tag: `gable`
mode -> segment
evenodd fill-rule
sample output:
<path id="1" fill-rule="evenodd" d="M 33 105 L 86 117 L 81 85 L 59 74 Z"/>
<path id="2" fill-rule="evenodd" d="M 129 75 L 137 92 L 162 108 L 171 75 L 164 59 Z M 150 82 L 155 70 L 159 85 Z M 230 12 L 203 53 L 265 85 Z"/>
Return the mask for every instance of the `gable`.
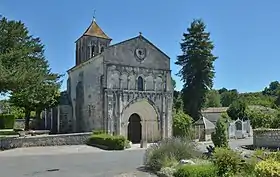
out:
<path id="1" fill-rule="evenodd" d="M 105 50 L 104 54 L 106 62 L 115 64 L 126 65 L 137 67 L 142 67 L 156 69 L 166 70 L 170 70 L 170 58 L 163 52 L 148 40 L 142 36 L 137 36 L 137 37 L 129 39 L 125 41 L 112 45 Z M 136 54 L 136 49 L 142 49 L 140 50 L 144 52 L 144 57 L 143 59 Z"/>

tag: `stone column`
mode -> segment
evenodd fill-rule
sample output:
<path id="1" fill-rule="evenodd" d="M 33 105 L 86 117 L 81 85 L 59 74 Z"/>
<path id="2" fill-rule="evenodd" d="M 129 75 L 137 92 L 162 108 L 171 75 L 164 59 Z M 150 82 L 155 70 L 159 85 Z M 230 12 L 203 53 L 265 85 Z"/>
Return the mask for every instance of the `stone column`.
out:
<path id="1" fill-rule="evenodd" d="M 57 133 L 61 132 L 60 131 L 60 107 L 58 104 L 57 109 Z"/>
<path id="2" fill-rule="evenodd" d="M 117 132 L 119 136 L 120 135 L 122 134 L 121 131 L 122 133 L 121 126 L 122 119 L 121 115 L 122 107 L 122 102 L 123 92 L 119 93 L 117 99 L 118 103 L 117 101 L 118 105 L 117 104 L 118 108 L 117 106 L 118 110 L 118 114 L 117 119 L 118 124 L 118 128 Z"/>
<path id="3" fill-rule="evenodd" d="M 166 137 L 171 137 L 173 132 L 172 129 L 173 122 L 172 121 L 172 102 L 173 104 L 172 100 L 173 100 L 172 94 L 167 93 L 169 94 L 167 94 L 167 98 L 166 111 L 167 109 L 166 116 Z"/>
<path id="4" fill-rule="evenodd" d="M 161 120 L 160 118 L 161 122 L 161 134 L 162 138 L 166 138 L 166 107 L 167 101 L 164 95 L 161 96 L 162 109 Z"/>
<path id="5" fill-rule="evenodd" d="M 44 114 L 45 120 L 44 121 L 45 125 L 45 129 L 47 129 L 47 109 L 45 109 Z"/>
<path id="6" fill-rule="evenodd" d="M 111 134 L 113 133 L 114 124 L 113 117 L 113 95 L 111 91 L 109 94 L 108 92 L 108 119 L 107 117 L 108 121 L 108 133 Z"/>

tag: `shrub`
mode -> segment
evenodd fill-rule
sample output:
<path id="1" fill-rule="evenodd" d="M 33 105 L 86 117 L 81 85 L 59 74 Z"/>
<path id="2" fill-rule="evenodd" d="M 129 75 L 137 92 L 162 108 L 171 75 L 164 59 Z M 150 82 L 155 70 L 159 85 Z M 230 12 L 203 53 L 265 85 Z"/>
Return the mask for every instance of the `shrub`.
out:
<path id="1" fill-rule="evenodd" d="M 126 140 L 125 137 L 121 136 L 114 136 L 107 134 L 93 134 L 88 140 L 88 144 L 91 145 L 99 145 L 104 146 L 108 149 L 106 150 L 121 150 L 125 149 L 126 144 Z"/>
<path id="2" fill-rule="evenodd" d="M 93 130 L 93 132 L 92 130 L 93 134 L 105 134 L 107 133 L 103 130 Z"/>
<path id="3" fill-rule="evenodd" d="M 239 153 L 227 148 L 216 148 L 213 157 L 213 161 L 215 166 L 217 167 L 219 177 L 220 176 L 226 176 L 231 174 L 235 174 L 240 171 L 241 167 L 240 165 L 241 163 L 242 158 L 240 154 Z"/>
<path id="4" fill-rule="evenodd" d="M 255 168 L 255 169 L 257 176 L 262 177 L 280 177 L 280 162 L 278 162 L 272 159 L 270 159 L 268 160 L 262 161 L 257 164 Z"/>
<path id="5" fill-rule="evenodd" d="M 217 147 L 228 147 L 228 143 L 226 129 L 225 125 L 221 119 L 220 118 L 217 122 L 215 130 L 214 134 L 213 132 L 211 138 L 216 148 Z"/>
<path id="6" fill-rule="evenodd" d="M 163 140 L 157 144 L 151 145 L 146 151 L 144 157 L 144 165 L 151 170 L 155 171 L 159 171 L 162 167 L 166 167 L 174 165 L 174 164 L 183 159 L 188 159 L 202 155 L 196 149 L 196 148 L 195 144 L 188 139 L 184 138 L 173 138 L 171 139 L 167 139 Z"/>
<path id="7" fill-rule="evenodd" d="M 215 177 L 217 176 L 217 172 L 216 167 L 212 164 L 209 164 L 205 165 L 186 165 L 181 167 L 174 173 L 174 177 Z"/>
<path id="8" fill-rule="evenodd" d="M 179 110 L 174 113 L 173 114 L 173 135 L 177 137 L 177 136 L 182 137 L 192 137 L 193 132 L 192 131 L 191 124 L 192 126 L 192 119 L 189 115 L 185 114 L 182 110 Z"/>
<path id="9" fill-rule="evenodd" d="M 6 114 L 0 114 L 0 129 L 13 129 L 14 125 L 15 119 L 14 115 Z"/>

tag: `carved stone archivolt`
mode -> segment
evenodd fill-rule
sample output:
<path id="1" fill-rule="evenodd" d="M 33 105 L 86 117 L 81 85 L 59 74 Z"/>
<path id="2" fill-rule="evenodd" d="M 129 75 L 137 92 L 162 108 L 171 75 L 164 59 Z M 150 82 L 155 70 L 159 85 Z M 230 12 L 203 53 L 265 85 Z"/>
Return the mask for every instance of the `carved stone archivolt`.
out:
<path id="1" fill-rule="evenodd" d="M 156 105 L 153 101 L 148 98 L 138 98 L 140 97 L 136 98 L 132 100 L 125 106 L 124 107 L 121 112 L 121 115 L 125 109 L 126 109 L 131 105 L 142 100 L 144 100 L 148 101 L 148 102 L 155 110 L 158 116 L 158 118 L 160 118 L 159 114 L 160 110 L 158 106 L 156 106 Z"/>
<path id="2" fill-rule="evenodd" d="M 118 89 L 116 88 L 127 90 L 136 90 L 137 88 L 137 80 L 140 76 L 143 78 L 144 90 L 149 91 L 155 90 L 160 91 L 161 91 L 165 90 L 166 86 L 166 74 L 170 71 L 159 70 L 155 70 L 148 68 L 134 67 L 119 65 L 109 65 L 108 68 L 107 81 L 108 85 L 107 88 Z"/>

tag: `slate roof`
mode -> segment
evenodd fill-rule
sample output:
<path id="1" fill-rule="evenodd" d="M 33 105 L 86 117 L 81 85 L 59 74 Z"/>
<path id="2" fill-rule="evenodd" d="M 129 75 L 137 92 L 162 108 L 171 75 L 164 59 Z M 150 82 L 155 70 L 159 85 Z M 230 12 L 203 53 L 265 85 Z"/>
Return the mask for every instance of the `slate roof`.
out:
<path id="1" fill-rule="evenodd" d="M 204 125 L 206 130 L 211 130 L 215 129 L 215 125 L 210 121 L 206 118 L 204 117 L 202 117 L 202 118 L 195 122 L 194 125 Z"/>

